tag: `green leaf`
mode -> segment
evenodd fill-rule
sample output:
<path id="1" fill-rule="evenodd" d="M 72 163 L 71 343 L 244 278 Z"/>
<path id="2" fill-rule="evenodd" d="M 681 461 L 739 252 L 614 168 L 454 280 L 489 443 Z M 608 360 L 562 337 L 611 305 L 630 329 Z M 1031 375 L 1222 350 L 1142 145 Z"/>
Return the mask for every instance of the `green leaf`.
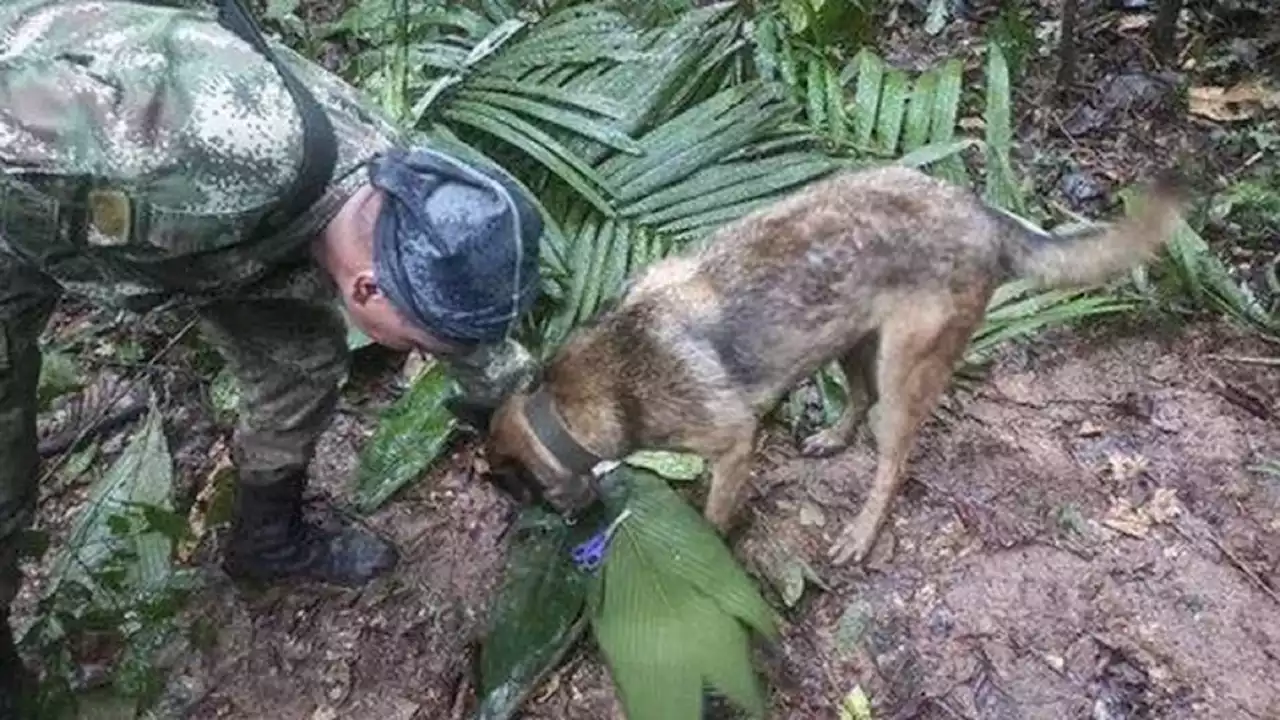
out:
<path id="1" fill-rule="evenodd" d="M 938 83 L 938 70 L 931 69 L 921 74 L 916 80 L 908 105 L 902 149 L 908 152 L 914 151 L 929 142 L 934 113 L 935 96 Z"/>
<path id="2" fill-rule="evenodd" d="M 808 120 L 814 129 L 821 132 L 827 129 L 827 114 L 828 106 L 825 64 L 820 58 L 810 58 L 807 63 L 807 77 L 806 82 L 807 110 Z"/>
<path id="3" fill-rule="evenodd" d="M 570 554 L 576 536 L 559 517 L 540 509 L 529 507 L 522 511 L 511 543 L 503 582 L 490 612 L 490 626 L 480 650 L 477 720 L 507 720 L 516 716 L 523 702 L 586 630 L 587 625 L 582 613 L 588 588 L 587 577 L 573 565 Z"/>
<path id="4" fill-rule="evenodd" d="M 655 474 L 623 465 L 612 473 L 631 489 L 623 502 L 610 501 L 611 512 L 631 514 L 620 521 L 592 591 L 597 598 L 590 616 L 597 640 L 605 656 L 629 720 L 695 720 L 700 714 L 700 700 L 704 683 L 714 686 L 740 707 L 757 717 L 763 714 L 763 698 L 750 662 L 749 627 L 770 637 L 777 635 L 774 614 L 720 537 L 701 515 L 675 493 Z"/>
<path id="5" fill-rule="evenodd" d="M 636 142 L 620 130 L 610 125 L 597 121 L 582 113 L 563 109 L 555 106 L 509 93 L 464 88 L 456 97 L 461 100 L 500 107 L 527 115 L 631 154 L 641 154 L 642 150 Z"/>
<path id="6" fill-rule="evenodd" d="M 839 713 L 839 720 L 874 720 L 869 699 L 860 686 L 855 686 L 842 700 Z"/>
<path id="7" fill-rule="evenodd" d="M 537 160 L 580 193 L 602 213 L 612 215 L 612 206 L 596 187 L 608 188 L 608 182 L 582 160 L 545 132 L 509 111 L 488 105 L 465 100 L 454 100 L 440 113 L 445 119 L 472 126 L 510 143 Z"/>
<path id="8" fill-rule="evenodd" d="M 937 35 L 945 28 L 948 17 L 948 9 L 947 5 L 950 0 L 931 0 L 927 10 L 927 19 L 924 28 L 929 35 Z"/>
<path id="9" fill-rule="evenodd" d="M 213 407 L 218 414 L 226 416 L 234 416 L 240 405 L 241 394 L 238 380 L 229 365 L 224 365 L 210 384 L 210 396 Z"/>
<path id="10" fill-rule="evenodd" d="M 689 453 L 679 453 L 664 451 L 637 451 L 623 460 L 631 466 L 649 470 L 669 480 L 682 481 L 692 481 L 701 476 L 705 469 L 705 462 L 703 458 L 695 454 Z"/>
<path id="11" fill-rule="evenodd" d="M 67 583 L 77 583 L 91 589 L 97 603 L 109 607 L 123 600 L 107 588 L 96 574 L 115 558 L 128 555 L 136 558 L 126 566 L 123 586 L 128 593 L 147 594 L 160 590 L 165 586 L 172 572 L 170 557 L 172 542 L 158 531 L 135 533 L 129 531 L 129 515 L 133 506 L 148 505 L 171 510 L 172 460 L 163 429 L 163 419 L 158 407 L 153 402 L 145 422 L 116 461 L 90 489 L 87 501 L 79 511 L 64 548 L 55 561 L 45 597 L 53 596 Z"/>
<path id="12" fill-rule="evenodd" d="M 363 513 L 373 513 L 399 490 L 423 474 L 446 447 L 457 421 L 444 405 L 455 389 L 444 364 L 437 362 L 422 372 L 407 391 L 384 414 L 377 428 L 360 456 L 353 489 L 356 508 Z"/>
<path id="13" fill-rule="evenodd" d="M 945 63 L 940 70 L 933 107 L 933 115 L 929 140 L 932 145 L 953 142 L 958 121 L 963 78 L 963 62 L 956 57 Z M 960 185 L 967 185 L 969 181 L 963 162 L 957 157 L 949 157 L 938 162 L 934 170 L 939 177 Z"/>
<path id="14" fill-rule="evenodd" d="M 878 150 L 886 154 L 892 154 L 897 152 L 899 142 L 906 114 L 907 103 L 910 91 L 910 83 L 907 75 L 904 71 L 894 68 L 885 72 L 876 129 Z"/>
<path id="15" fill-rule="evenodd" d="M 854 143 L 859 147 L 870 147 L 871 137 L 877 123 L 877 117 L 880 107 L 882 85 L 884 77 L 884 65 L 880 58 L 868 49 L 864 48 L 851 62 L 857 67 L 857 82 L 854 100 L 853 124 L 854 128 Z"/>
<path id="16" fill-rule="evenodd" d="M 83 380 L 79 366 L 71 356 L 58 350 L 49 349 L 42 352 L 42 360 L 37 387 L 37 397 L 40 409 L 47 409 L 52 401 L 64 395 L 80 389 L 83 385 Z"/>
<path id="17" fill-rule="evenodd" d="M 988 43 L 987 85 L 985 122 L 987 174 L 984 197 L 989 203 L 1009 211 L 1026 215 L 1025 203 L 1012 167 L 1011 154 L 1013 133 L 1012 126 L 1012 101 L 1008 68 L 1003 51 L 998 43 Z"/>

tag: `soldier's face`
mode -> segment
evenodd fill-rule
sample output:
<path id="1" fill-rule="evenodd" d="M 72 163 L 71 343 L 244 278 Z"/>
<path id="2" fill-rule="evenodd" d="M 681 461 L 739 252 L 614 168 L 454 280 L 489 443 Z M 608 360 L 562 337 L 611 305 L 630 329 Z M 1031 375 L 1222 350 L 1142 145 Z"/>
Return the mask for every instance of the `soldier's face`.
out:
<path id="1" fill-rule="evenodd" d="M 418 350 L 437 356 L 447 356 L 459 353 L 465 349 L 427 333 L 406 319 L 377 288 L 372 271 L 365 273 L 359 273 L 353 283 L 343 290 L 343 299 L 353 323 L 367 336 L 376 343 L 401 351 Z"/>

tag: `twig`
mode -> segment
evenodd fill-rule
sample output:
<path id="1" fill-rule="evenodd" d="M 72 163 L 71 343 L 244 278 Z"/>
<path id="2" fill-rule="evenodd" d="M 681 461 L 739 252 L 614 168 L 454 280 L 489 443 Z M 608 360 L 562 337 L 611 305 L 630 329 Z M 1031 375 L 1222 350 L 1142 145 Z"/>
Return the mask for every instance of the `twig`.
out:
<path id="1" fill-rule="evenodd" d="M 1253 356 L 1239 356 L 1215 354 L 1206 354 L 1205 357 L 1220 360 L 1242 364 L 1269 366 L 1272 367 L 1280 367 L 1280 358 Z"/>
<path id="2" fill-rule="evenodd" d="M 1259 589 L 1280 605 L 1280 594 L 1266 584 L 1255 572 L 1250 569 L 1210 531 L 1206 530 L 1204 534 L 1213 545 L 1241 572 Z M 1177 524 L 1173 524 L 1174 529 L 1185 539 L 1194 544 L 1195 540 L 1184 529 Z"/>
<path id="3" fill-rule="evenodd" d="M 197 319 L 192 319 L 140 368 L 138 374 L 125 383 L 121 383 L 121 386 L 109 402 L 103 404 L 95 418 L 82 429 L 55 461 L 47 467 L 38 484 L 42 487 L 64 465 L 71 455 L 71 449 L 83 442 L 86 437 L 100 425 L 112 407 L 134 390 L 147 371 L 153 367 L 160 358 L 180 342 L 197 323 Z"/>
<path id="4" fill-rule="evenodd" d="M 147 408 L 147 404 L 143 402 L 137 402 L 119 410 L 100 420 L 89 425 L 88 432 L 79 437 L 74 437 L 69 433 L 64 433 L 45 440 L 39 444 L 38 452 L 41 458 L 47 458 L 65 451 L 75 452 L 82 443 L 89 435 L 107 432 L 136 418 L 145 412 Z"/>

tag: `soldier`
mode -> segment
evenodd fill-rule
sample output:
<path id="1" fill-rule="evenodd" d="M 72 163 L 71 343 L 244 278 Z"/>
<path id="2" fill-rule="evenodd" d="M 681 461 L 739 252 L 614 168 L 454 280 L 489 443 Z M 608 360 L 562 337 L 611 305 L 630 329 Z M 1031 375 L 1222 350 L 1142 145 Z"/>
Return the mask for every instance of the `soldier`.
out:
<path id="1" fill-rule="evenodd" d="M 206 335 L 219 346 L 242 385 L 242 406 L 232 454 L 238 470 L 237 495 L 224 566 L 232 576 L 271 580 L 307 578 L 353 586 L 386 572 L 398 561 L 394 548 L 353 525 L 332 533 L 304 521 L 300 508 L 307 464 L 333 411 L 347 366 L 346 332 L 334 291 L 357 326 L 376 342 L 398 349 L 422 349 L 451 363 L 469 404 L 489 407 L 531 371 L 532 359 L 508 334 L 537 295 L 540 217 L 515 181 L 495 168 L 468 165 L 432 149 L 416 149 L 346 83 L 279 44 L 267 45 L 239 5 L 178 7 L 121 0 L 6 0 L 0 15 L 0 460 L 0 720 L 18 716 L 17 697 L 31 683 L 14 647 L 7 615 L 20 581 L 15 536 L 31 523 L 37 494 L 36 384 L 42 362 L 37 340 L 61 294 L 72 294 L 140 312 L 184 304 L 196 309 Z"/>

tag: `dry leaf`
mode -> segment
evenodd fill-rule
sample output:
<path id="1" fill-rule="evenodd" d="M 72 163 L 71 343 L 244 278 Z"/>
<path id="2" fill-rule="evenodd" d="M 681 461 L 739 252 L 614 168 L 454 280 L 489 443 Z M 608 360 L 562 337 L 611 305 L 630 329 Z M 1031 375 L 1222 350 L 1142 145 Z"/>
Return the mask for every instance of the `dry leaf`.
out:
<path id="1" fill-rule="evenodd" d="M 1166 523 L 1181 514 L 1181 506 L 1177 496 L 1177 490 L 1170 488 L 1157 488 L 1153 494 L 1152 498 L 1145 507 L 1146 512 L 1154 523 Z"/>
<path id="2" fill-rule="evenodd" d="M 176 551 L 176 556 L 180 564 L 188 564 L 207 531 L 207 515 L 220 488 L 220 480 L 223 473 L 234 467 L 224 440 L 220 437 L 210 451 L 210 455 L 218 458 L 213 468 L 207 473 L 202 487 L 188 513 L 188 525 L 191 533 L 182 540 Z"/>
<path id="3" fill-rule="evenodd" d="M 1095 437 L 1101 435 L 1103 432 L 1103 428 L 1095 423 L 1085 420 L 1080 426 L 1078 430 L 1078 435 L 1081 437 Z"/>
<path id="4" fill-rule="evenodd" d="M 1144 456 L 1136 454 L 1110 453 L 1107 460 L 1107 472 L 1111 480 L 1118 482 L 1124 482 L 1132 479 L 1143 473 L 1149 465 L 1149 461 Z"/>
<path id="5" fill-rule="evenodd" d="M 1121 32 L 1144 30 L 1152 24 L 1154 17 L 1153 15 L 1129 15 L 1124 17 L 1118 22 L 1117 27 Z"/>
<path id="6" fill-rule="evenodd" d="M 1181 506 L 1177 498 L 1177 490 L 1169 488 L 1157 488 L 1150 499 L 1142 508 L 1134 508 L 1125 498 L 1115 498 L 1102 524 L 1116 531 L 1138 538 L 1145 538 L 1149 532 L 1152 525 L 1167 523 L 1181 512 Z"/>
<path id="7" fill-rule="evenodd" d="M 800 506 L 799 517 L 799 523 L 803 526 L 813 526 L 820 527 L 825 526 L 826 518 L 822 509 L 812 502 L 805 502 Z"/>
<path id="8" fill-rule="evenodd" d="M 1265 103 L 1277 102 L 1273 94 L 1256 82 L 1245 82 L 1229 88 L 1217 86 L 1208 86 L 1194 87 L 1189 90 L 1189 113 L 1220 122 L 1235 122 L 1251 118 L 1259 112 Z"/>
<path id="9" fill-rule="evenodd" d="M 1135 508 L 1124 498 L 1116 498 L 1102 522 L 1104 526 L 1135 538 L 1145 538 L 1149 532 L 1151 523 L 1145 512 Z"/>

